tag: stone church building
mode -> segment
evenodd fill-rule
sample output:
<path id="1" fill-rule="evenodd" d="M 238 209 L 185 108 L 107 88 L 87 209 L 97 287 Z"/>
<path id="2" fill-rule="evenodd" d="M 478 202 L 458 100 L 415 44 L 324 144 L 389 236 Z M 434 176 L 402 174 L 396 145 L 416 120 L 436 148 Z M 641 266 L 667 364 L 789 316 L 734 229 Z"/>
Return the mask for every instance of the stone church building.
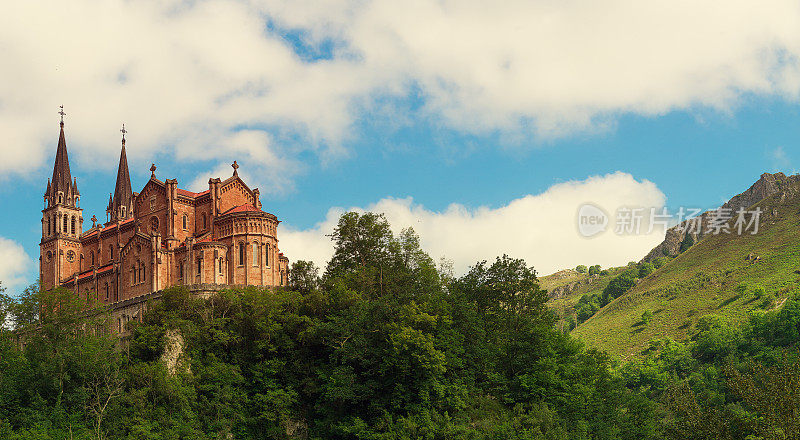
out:
<path id="1" fill-rule="evenodd" d="M 132 191 L 126 155 L 124 129 L 115 189 L 109 197 L 105 224 L 92 215 L 90 229 L 83 231 L 84 219 L 77 182 L 70 172 L 62 111 L 62 117 L 53 173 L 45 191 L 40 250 L 40 279 L 45 290 L 60 286 L 70 289 L 83 298 L 95 298 L 111 310 L 115 331 L 122 333 L 126 322 L 140 317 L 148 299 L 159 297 L 162 289 L 177 285 L 187 285 L 192 292 L 206 293 L 232 286 L 281 286 L 287 283 L 288 259 L 279 251 L 277 233 L 279 222 L 276 216 L 262 210 L 258 189 L 251 189 L 238 175 L 238 164 L 234 162 L 232 176 L 224 180 L 212 177 L 208 182 L 208 189 L 197 193 L 179 188 L 176 179 L 159 180 L 152 165 L 150 178 L 139 193 Z"/>

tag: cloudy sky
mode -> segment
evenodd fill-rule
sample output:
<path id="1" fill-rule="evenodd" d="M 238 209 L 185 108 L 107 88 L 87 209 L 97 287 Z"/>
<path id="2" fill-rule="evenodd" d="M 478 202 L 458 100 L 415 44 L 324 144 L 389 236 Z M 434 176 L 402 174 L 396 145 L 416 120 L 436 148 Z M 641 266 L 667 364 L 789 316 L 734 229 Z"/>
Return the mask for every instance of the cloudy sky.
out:
<path id="1" fill-rule="evenodd" d="M 113 190 L 122 122 L 128 127 L 128 153 L 134 188 L 142 188 L 155 161 L 159 178 L 178 178 L 180 187 L 202 190 L 210 176 L 228 177 L 233 159 L 241 163 L 240 173 L 261 190 L 264 207 L 282 220 L 281 247 L 291 259 L 312 259 L 323 265 L 332 250 L 325 236 L 343 210 L 364 209 L 385 212 L 395 228 L 413 226 L 434 258 L 445 257 L 461 272 L 478 260 L 504 253 L 523 258 L 544 274 L 579 264 L 617 265 L 642 257 L 660 238 L 660 231 L 621 237 L 610 231 L 588 240 L 577 233 L 576 216 L 580 205 L 589 202 L 611 212 L 622 206 L 712 208 L 746 188 L 763 172 L 796 170 L 800 114 L 800 3 L 793 1 L 531 1 L 475 2 L 467 0 L 349 1 L 72 1 L 0 2 L 0 272 L 2 284 L 16 289 L 36 278 L 42 197 L 52 167 L 58 133 L 58 106 L 64 104 L 71 166 L 83 196 L 84 218 L 103 217 L 108 193 Z"/>

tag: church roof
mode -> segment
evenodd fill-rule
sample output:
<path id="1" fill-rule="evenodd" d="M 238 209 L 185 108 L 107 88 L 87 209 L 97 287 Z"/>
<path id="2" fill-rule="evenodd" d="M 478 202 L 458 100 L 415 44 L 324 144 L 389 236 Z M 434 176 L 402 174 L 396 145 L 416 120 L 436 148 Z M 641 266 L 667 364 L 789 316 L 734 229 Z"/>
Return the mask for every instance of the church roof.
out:
<path id="1" fill-rule="evenodd" d="M 236 206 L 222 213 L 222 215 L 231 213 L 244 212 L 263 212 L 263 211 L 249 204 L 244 204 L 242 205 Z"/>
<path id="2" fill-rule="evenodd" d="M 119 206 L 129 206 L 132 198 L 132 191 L 126 154 L 125 141 L 123 139 L 119 162 L 118 171 L 114 194 L 110 203 L 109 209 L 110 207 L 113 216 L 116 217 Z"/>
<path id="3" fill-rule="evenodd" d="M 69 190 L 73 183 L 73 180 L 71 176 L 65 137 L 63 121 L 60 125 L 60 131 L 52 178 L 48 187 L 48 195 L 52 196 L 56 194 L 60 191 L 64 194 L 68 194 Z"/>
<path id="4" fill-rule="evenodd" d="M 202 192 L 197 193 L 182 189 L 178 188 L 177 187 L 177 191 L 178 195 L 180 195 L 192 198 L 196 198 L 210 193 L 209 189 Z"/>

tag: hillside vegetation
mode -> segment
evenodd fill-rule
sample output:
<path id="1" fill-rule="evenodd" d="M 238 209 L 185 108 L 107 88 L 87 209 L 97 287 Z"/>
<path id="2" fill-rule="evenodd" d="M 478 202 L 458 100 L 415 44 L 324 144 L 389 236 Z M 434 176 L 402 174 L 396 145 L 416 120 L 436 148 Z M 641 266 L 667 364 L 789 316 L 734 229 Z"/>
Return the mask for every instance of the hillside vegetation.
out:
<path id="1" fill-rule="evenodd" d="M 533 270 L 522 261 L 507 256 L 475 264 L 466 275 L 455 280 L 437 269 L 410 229 L 395 237 L 384 217 L 373 214 L 346 213 L 333 234 L 334 255 L 321 277 L 312 263 L 297 262 L 292 268 L 290 289 L 236 288 L 205 298 L 193 297 L 180 288 L 166 290 L 160 302 L 152 304 L 141 322 L 129 322 L 130 337 L 116 350 L 116 339 L 98 330 L 108 327 L 101 313 L 90 323 L 76 317 L 84 305 L 68 291 L 41 292 L 31 288 L 19 299 L 5 298 L 2 308 L 23 331 L 25 349 L 17 347 L 8 331 L 0 332 L 0 438 L 19 439 L 460 439 L 636 439 L 663 438 L 655 403 L 627 388 L 604 353 L 585 349 L 570 336 L 558 332 Z"/>
<path id="2" fill-rule="evenodd" d="M 148 439 L 318 439 L 431 440 L 746 439 L 800 439 L 800 363 L 796 346 L 800 338 L 800 295 L 791 293 L 780 310 L 752 313 L 744 323 L 718 315 L 698 318 L 694 340 L 681 343 L 665 337 L 651 343 L 639 357 L 618 365 L 603 352 L 587 348 L 554 327 L 557 317 L 546 308 L 547 295 L 540 287 L 534 271 L 521 260 L 505 256 L 476 264 L 457 280 L 435 267 L 411 229 L 395 237 L 381 215 L 348 213 L 342 217 L 332 237 L 336 251 L 322 276 L 311 262 L 297 262 L 292 266 L 290 289 L 236 288 L 198 299 L 179 287 L 167 290 L 160 301 L 150 305 L 141 322 L 128 322 L 131 337 L 121 340 L 102 331 L 109 326 L 107 313 L 81 315 L 88 305 L 67 290 L 40 291 L 34 286 L 15 299 L 0 294 L 0 439 Z M 610 310 L 638 278 L 641 286 L 655 283 L 697 258 L 689 252 L 654 274 L 646 263 L 630 265 L 612 277 L 598 297 Z M 793 280 L 763 277 L 762 281 L 792 291 Z M 766 251 L 764 270 L 784 270 Z M 641 315 L 645 326 L 664 314 Z M 751 270 L 732 265 L 727 277 Z M 777 238 L 783 222 L 777 220 L 770 234 Z M 17 328 L 14 332 L 2 327 L 11 320 Z"/>
<path id="3" fill-rule="evenodd" d="M 800 287 L 800 231 L 800 202 L 794 190 L 773 195 L 756 204 L 763 212 L 758 233 L 707 235 L 663 267 L 641 280 L 628 293 L 617 298 L 575 329 L 572 334 L 590 345 L 626 359 L 641 354 L 649 345 L 649 340 L 667 337 L 677 340 L 685 340 L 698 332 L 697 323 L 705 315 L 720 315 L 732 322 L 744 322 L 751 312 L 780 306 L 785 299 Z M 650 318 L 643 321 L 642 317 L 649 314 Z M 747 256 L 758 257 L 755 261 Z"/>
<path id="4" fill-rule="evenodd" d="M 627 267 L 619 267 L 602 270 L 595 274 L 583 273 L 571 269 L 563 270 L 553 274 L 541 277 L 540 282 L 541 288 L 547 291 L 549 299 L 546 304 L 558 317 L 556 325 L 562 331 L 569 331 L 576 327 L 578 323 L 577 308 L 582 297 L 600 295 L 612 279 L 625 271 Z"/>

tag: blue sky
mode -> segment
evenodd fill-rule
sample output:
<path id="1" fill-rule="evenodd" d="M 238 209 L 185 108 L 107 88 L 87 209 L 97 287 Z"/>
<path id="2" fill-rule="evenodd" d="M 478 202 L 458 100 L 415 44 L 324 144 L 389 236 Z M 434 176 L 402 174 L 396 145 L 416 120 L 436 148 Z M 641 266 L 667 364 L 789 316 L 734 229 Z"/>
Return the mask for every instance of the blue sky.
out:
<path id="1" fill-rule="evenodd" d="M 176 4 L 148 2 L 134 12 L 124 1 L 100 10 L 80 1 L 69 7 L 54 1 L 63 22 L 80 19 L 92 24 L 64 27 L 63 45 L 53 45 L 50 19 L 41 17 L 40 5 L 0 6 L 0 42 L 12 48 L 10 67 L 0 69 L 0 205 L 0 281 L 15 290 L 36 278 L 42 198 L 58 139 L 58 105 L 65 105 L 67 139 L 72 170 L 81 191 L 86 229 L 93 214 L 105 220 L 105 207 L 115 180 L 121 122 L 128 127 L 128 157 L 135 191 L 143 186 L 155 161 L 159 178 L 177 178 L 181 187 L 199 190 L 210 176 L 226 177 L 235 158 L 243 176 L 262 190 L 262 205 L 282 219 L 281 247 L 291 259 L 306 258 L 324 264 L 329 247 L 324 237 L 343 208 L 384 210 L 395 227 L 415 226 L 432 256 L 453 260 L 457 270 L 505 251 L 524 258 L 543 272 L 595 261 L 607 266 L 640 258 L 660 238 L 658 234 L 579 241 L 570 221 L 580 201 L 602 201 L 610 211 L 620 205 L 714 208 L 751 185 L 762 172 L 796 172 L 800 127 L 797 6 L 787 1 L 773 11 L 756 11 L 738 2 L 722 11 L 712 3 L 677 2 L 665 11 L 657 3 L 633 6 L 611 1 L 603 10 L 590 3 L 530 5 L 512 2 L 496 10 L 487 5 L 418 1 L 399 11 L 394 4 L 375 2 L 330 11 L 324 4 L 299 6 L 291 2 L 250 3 L 215 1 Z M 114 27 L 143 29 L 142 37 L 134 42 L 112 31 Z M 555 15 L 565 26 L 525 27 Z M 226 38 L 192 34 L 199 27 Z M 697 20 L 682 19 L 690 9 Z"/>

